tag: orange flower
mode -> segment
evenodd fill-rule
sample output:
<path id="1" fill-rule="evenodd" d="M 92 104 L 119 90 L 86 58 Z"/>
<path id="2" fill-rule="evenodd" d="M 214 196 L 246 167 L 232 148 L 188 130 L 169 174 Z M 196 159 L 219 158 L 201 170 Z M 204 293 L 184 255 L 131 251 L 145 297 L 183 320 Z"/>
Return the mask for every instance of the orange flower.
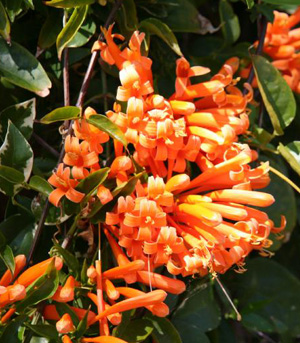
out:
<path id="1" fill-rule="evenodd" d="M 63 161 L 66 164 L 73 167 L 72 170 L 72 176 L 76 179 L 82 179 L 89 175 L 89 171 L 85 168 L 90 168 L 98 162 L 99 158 L 95 151 L 89 151 L 89 145 L 87 141 L 82 141 L 84 142 L 79 143 L 79 139 L 76 137 L 72 137 L 68 135 L 65 141 L 65 155 Z"/>
<path id="2" fill-rule="evenodd" d="M 123 340 L 116 337 L 110 336 L 97 336 L 99 337 L 86 338 L 82 338 L 82 342 L 85 343 L 127 343 L 127 342 Z"/>
<path id="3" fill-rule="evenodd" d="M 7 286 L 11 283 L 14 278 L 18 276 L 21 271 L 22 271 L 26 264 L 26 259 L 25 255 L 19 255 L 14 258 L 15 264 L 15 268 L 13 276 L 8 268 L 7 270 L 3 275 L 0 281 L 0 286 Z"/>
<path id="4" fill-rule="evenodd" d="M 63 260 L 59 257 L 52 257 L 33 266 L 29 268 L 21 274 L 18 278 L 15 283 L 27 287 L 31 284 L 37 279 L 45 273 L 48 267 L 53 260 L 54 258 L 55 262 L 55 267 L 58 271 L 59 270 L 61 269 L 63 265 Z"/>
<path id="5" fill-rule="evenodd" d="M 70 167 L 64 168 L 62 163 L 61 163 L 58 167 L 57 171 L 52 173 L 54 174 L 47 181 L 57 189 L 53 190 L 49 196 L 49 200 L 54 206 L 58 207 L 60 201 L 63 196 L 66 196 L 69 200 L 73 202 L 78 203 L 84 198 L 84 194 L 75 190 L 75 188 L 79 182 L 73 179 L 70 179 Z"/>
<path id="6" fill-rule="evenodd" d="M 70 316 L 68 313 L 65 313 L 59 321 L 57 321 L 56 326 L 57 331 L 62 334 L 65 334 L 74 331 L 75 329 L 74 325 Z"/>
<path id="7" fill-rule="evenodd" d="M 75 136 L 79 139 L 84 141 L 88 143 L 89 150 L 98 154 L 102 154 L 103 150 L 102 144 L 109 140 L 109 136 L 105 133 L 98 129 L 92 125 L 88 124 L 86 120 L 92 115 L 96 115 L 97 113 L 93 108 L 89 107 L 84 111 L 83 118 L 79 120 L 75 120 L 73 126 Z"/>
<path id="8" fill-rule="evenodd" d="M 52 299 L 58 302 L 68 302 L 73 300 L 74 298 L 75 279 L 74 278 L 73 276 L 69 276 L 64 286 L 58 286 L 58 288 L 56 292 L 53 296 Z"/>

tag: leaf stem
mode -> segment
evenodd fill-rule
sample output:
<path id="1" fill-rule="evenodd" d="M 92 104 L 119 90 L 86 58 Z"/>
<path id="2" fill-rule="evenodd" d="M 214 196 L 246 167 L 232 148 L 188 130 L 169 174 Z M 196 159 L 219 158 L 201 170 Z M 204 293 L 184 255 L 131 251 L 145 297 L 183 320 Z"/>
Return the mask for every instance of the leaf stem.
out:
<path id="1" fill-rule="evenodd" d="M 269 165 L 269 170 L 286 182 L 300 194 L 300 188 L 292 181 L 282 173 L 278 171 L 278 170 L 270 166 Z"/>

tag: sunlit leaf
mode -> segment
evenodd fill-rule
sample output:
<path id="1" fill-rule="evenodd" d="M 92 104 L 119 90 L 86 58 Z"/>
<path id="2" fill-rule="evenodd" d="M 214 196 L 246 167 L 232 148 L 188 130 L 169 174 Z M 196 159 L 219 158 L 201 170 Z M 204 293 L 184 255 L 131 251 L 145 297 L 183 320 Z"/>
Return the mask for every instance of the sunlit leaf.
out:
<path id="1" fill-rule="evenodd" d="M 3 110 L 0 114 L 0 135 L 2 139 L 6 135 L 8 120 L 11 120 L 12 122 L 24 136 L 27 139 L 29 139 L 32 133 L 34 120 L 36 116 L 36 102 L 35 98 L 34 98 L 27 101 L 14 105 L 8 107 Z"/>
<path id="2" fill-rule="evenodd" d="M 83 23 L 87 14 L 88 8 L 87 4 L 86 6 L 76 7 L 73 12 L 67 23 L 57 37 L 56 43 L 58 55 L 58 58 L 61 59 L 62 54 L 63 50 L 67 45 L 73 39 Z"/>
<path id="3" fill-rule="evenodd" d="M 39 176 L 35 175 L 31 177 L 29 184 L 30 188 L 31 188 L 46 195 L 48 197 L 53 190 L 53 189 L 49 183 L 46 180 Z"/>
<path id="4" fill-rule="evenodd" d="M 88 122 L 96 127 L 102 131 L 105 132 L 114 139 L 118 140 L 120 142 L 126 147 L 127 145 L 127 141 L 124 134 L 119 127 L 108 118 L 107 117 L 103 115 L 98 114 L 96 115 L 91 115 L 87 120 Z"/>
<path id="5" fill-rule="evenodd" d="M 48 96 L 51 86 L 51 82 L 42 66 L 34 56 L 27 50 L 16 42 L 12 42 L 9 46 L 4 39 L 0 37 L 0 49 L 1 53 L 0 66 L 0 74 L 6 79 L 13 84 L 33 92 L 42 97 Z"/>
<path id="6" fill-rule="evenodd" d="M 54 122 L 61 121 L 70 120 L 78 118 L 80 114 L 80 110 L 78 107 L 74 106 L 64 106 L 66 107 L 61 107 L 54 110 L 49 113 L 42 118 L 40 119 L 41 123 L 45 124 L 49 124 Z"/>
<path id="7" fill-rule="evenodd" d="M 254 5 L 254 3 L 255 5 L 254 0 L 245 0 L 247 5 L 248 9 L 251 9 Z"/>
<path id="8" fill-rule="evenodd" d="M 285 146 L 281 143 L 279 143 L 278 149 L 281 154 L 286 160 L 289 164 L 300 177 L 300 141 L 295 141 Z"/>
<path id="9" fill-rule="evenodd" d="M 0 249 L 0 257 L 7 267 L 11 272 L 13 274 L 15 269 L 15 265 L 14 256 L 12 250 L 9 245 L 5 245 L 4 247 Z"/>
<path id="10" fill-rule="evenodd" d="M 280 73 L 268 60 L 261 56 L 253 55 L 252 59 L 256 77 L 258 82 L 258 86 L 266 108 L 271 120 L 274 129 L 274 133 L 278 135 L 283 135 L 283 129 L 290 125 L 296 114 L 296 103 L 292 91 Z"/>
<path id="11" fill-rule="evenodd" d="M 149 18 L 140 22 L 139 26 L 139 30 L 145 32 L 150 35 L 154 34 L 161 38 L 165 43 L 169 45 L 169 46 L 177 55 L 182 56 L 182 52 L 181 51 L 176 37 L 169 27 L 163 22 L 162 21 L 155 18 Z"/>

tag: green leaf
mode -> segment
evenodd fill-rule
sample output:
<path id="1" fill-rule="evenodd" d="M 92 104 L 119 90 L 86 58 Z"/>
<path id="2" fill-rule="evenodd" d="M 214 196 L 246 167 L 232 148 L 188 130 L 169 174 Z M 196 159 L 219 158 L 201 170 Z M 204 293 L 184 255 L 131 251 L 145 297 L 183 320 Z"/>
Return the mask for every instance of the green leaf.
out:
<path id="1" fill-rule="evenodd" d="M 280 227 L 281 221 L 281 215 L 285 215 L 287 222 L 286 226 L 283 232 L 284 235 L 284 239 L 277 240 L 275 236 L 271 233 L 270 239 L 274 240 L 270 250 L 274 251 L 279 249 L 283 243 L 286 243 L 289 239 L 296 225 L 297 217 L 297 205 L 296 200 L 295 193 L 292 187 L 285 181 L 278 176 L 271 172 L 270 174 L 271 180 L 270 184 L 265 188 L 264 187 L 264 192 L 268 193 L 274 196 L 276 201 L 270 206 L 264 209 L 264 210 L 277 227 Z M 288 171 L 280 157 L 275 158 L 271 155 L 264 159 L 264 155 L 259 157 L 263 160 L 269 160 L 270 165 L 288 177 Z"/>
<path id="2" fill-rule="evenodd" d="M 120 32 L 124 35 L 128 37 L 130 37 L 132 33 L 138 26 L 138 22 L 136 6 L 134 0 L 126 0 L 122 2 L 121 10 L 117 12 L 117 18 L 118 24 L 120 27 Z"/>
<path id="3" fill-rule="evenodd" d="M 19 184 L 24 182 L 24 175 L 20 172 L 17 170 L 13 168 L 2 165 L 0 165 L 0 177 L 1 177 L 8 181 L 12 183 Z"/>
<path id="4" fill-rule="evenodd" d="M 182 56 L 182 52 L 181 51 L 176 37 L 169 27 L 163 22 L 155 18 L 149 18 L 140 22 L 139 26 L 139 30 L 144 32 L 150 35 L 154 34 L 161 38 L 177 55 Z"/>
<path id="5" fill-rule="evenodd" d="M 107 133 L 109 136 L 116 140 L 120 142 L 126 147 L 127 145 L 127 141 L 124 134 L 119 127 L 108 118 L 107 117 L 103 115 L 98 114 L 96 115 L 91 115 L 87 120 L 88 122 L 96 127 L 100 130 Z"/>
<path id="6" fill-rule="evenodd" d="M 67 45 L 73 39 L 83 23 L 87 14 L 88 8 L 87 4 L 86 6 L 76 7 L 73 12 L 67 23 L 57 37 L 56 43 L 58 55 L 59 60 L 61 60 L 63 50 Z"/>
<path id="7" fill-rule="evenodd" d="M 0 149 L 0 165 L 10 167 L 15 169 L 22 173 L 26 182 L 28 180 L 32 169 L 33 159 L 33 154 L 32 150 L 30 146 L 24 137 L 16 127 L 9 120 L 8 125 L 7 133 L 3 144 Z M 0 177 L 0 191 L 10 196 L 12 196 L 18 191 L 20 187 L 8 182 L 4 178 Z"/>
<path id="8" fill-rule="evenodd" d="M 256 138 L 259 142 L 260 143 L 264 146 L 268 144 L 274 137 L 274 136 L 275 135 L 271 134 L 262 128 L 255 126 L 253 130 L 253 134 L 254 133 Z"/>
<path id="9" fill-rule="evenodd" d="M 276 5 L 300 5 L 300 0 L 263 0 L 263 2 Z"/>
<path id="10" fill-rule="evenodd" d="M 39 176 L 35 175 L 36 176 L 32 176 L 29 183 L 30 188 L 42 193 L 48 197 L 53 190 L 53 189 L 49 183 L 46 180 Z"/>
<path id="11" fill-rule="evenodd" d="M 83 263 L 80 275 L 80 279 L 82 283 L 82 284 L 86 284 L 88 280 L 87 275 L 87 273 L 88 265 L 86 257 L 83 262 Z"/>
<path id="12" fill-rule="evenodd" d="M 96 1 L 94 0 L 53 0 L 49 1 L 46 1 L 45 3 L 46 5 L 58 8 L 71 8 L 86 5 L 92 4 Z"/>
<path id="13" fill-rule="evenodd" d="M 240 26 L 238 17 L 235 14 L 230 3 L 225 0 L 221 0 L 219 4 L 219 11 L 221 22 L 223 35 L 227 44 L 230 45 L 236 42 L 238 39 L 240 35 Z"/>
<path id="14" fill-rule="evenodd" d="M 235 281 L 236 292 L 242 317 L 242 323 L 246 328 L 254 331 L 275 332 L 282 334 L 289 332 L 294 338 L 300 334 L 300 323 L 298 319 L 300 316 L 300 281 L 285 268 L 273 260 L 261 258 L 257 258 L 247 263 L 247 272 L 239 276 Z"/>
<path id="15" fill-rule="evenodd" d="M 11 22 L 14 22 L 15 18 L 15 16 L 21 13 L 22 11 L 22 0 L 3 0 L 1 1 L 5 3 L 7 12 L 9 16 Z"/>
<path id="16" fill-rule="evenodd" d="M 152 315 L 153 314 L 148 314 L 147 313 L 146 318 L 152 321 L 153 328 L 152 335 L 156 342 L 159 343 L 182 343 L 182 340 L 178 332 L 174 326 L 171 322 L 171 321 L 166 318 L 157 317 Z"/>
<path id="17" fill-rule="evenodd" d="M 285 146 L 281 143 L 279 143 L 278 149 L 281 154 L 298 175 L 300 176 L 300 141 L 295 141 Z"/>
<path id="18" fill-rule="evenodd" d="M 10 22 L 5 9 L 1 1 L 0 4 L 0 33 L 3 38 L 7 41 L 10 42 L 10 35 L 11 27 Z"/>
<path id="19" fill-rule="evenodd" d="M 197 8 L 191 1 L 181 0 L 176 0 L 176 2 L 172 0 L 158 0 L 157 4 L 154 5 L 159 12 L 161 19 L 163 16 L 163 22 L 168 25 L 173 32 L 183 32 L 200 34 L 213 33 L 218 30 L 218 28 L 214 28 L 211 22 L 206 18 L 200 14 Z M 167 12 L 164 16 L 162 9 L 163 5 Z"/>
<path id="20" fill-rule="evenodd" d="M 14 105 L 8 107 L 0 112 L 0 135 L 2 139 L 3 139 L 7 129 L 8 120 L 11 120 L 12 122 L 24 136 L 27 139 L 29 139 L 32 133 L 34 120 L 36 116 L 36 102 L 35 98 L 34 98 L 27 101 Z"/>
<path id="21" fill-rule="evenodd" d="M 61 121 L 70 120 L 78 118 L 80 115 L 80 110 L 78 107 L 74 106 L 67 106 L 63 107 L 57 108 L 46 115 L 42 118 L 41 118 L 40 122 L 44 124 L 49 124 L 54 122 Z"/>
<path id="22" fill-rule="evenodd" d="M 7 267 L 11 272 L 13 274 L 15 269 L 15 265 L 14 256 L 11 248 L 9 247 L 11 246 L 6 245 L 5 247 L 0 250 L 0 257 Z"/>
<path id="23" fill-rule="evenodd" d="M 210 284 L 206 283 L 201 283 L 198 279 L 190 284 L 190 286 L 184 294 L 181 302 L 175 311 L 172 317 L 172 322 L 175 326 L 183 338 L 183 342 L 194 341 L 200 332 L 203 334 L 207 331 L 210 331 L 214 329 L 219 325 L 221 318 L 220 310 L 213 296 L 213 290 Z M 199 340 L 199 343 L 202 342 L 205 338 L 202 334 L 202 341 Z"/>
<path id="24" fill-rule="evenodd" d="M 88 218 L 92 218 L 93 222 L 103 221 L 105 220 L 105 216 L 106 212 L 111 211 L 115 204 L 116 204 L 118 197 L 122 196 L 126 197 L 127 195 L 131 195 L 135 188 L 136 184 L 139 179 L 145 175 L 145 171 L 130 178 L 127 183 L 125 183 L 120 186 L 116 188 L 112 191 L 112 195 L 114 198 L 112 201 L 104 205 L 102 205 L 100 201 L 95 204 L 88 216 Z"/>
<path id="25" fill-rule="evenodd" d="M 56 330 L 55 326 L 48 324 L 41 324 L 33 325 L 26 323 L 26 327 L 27 327 L 36 334 L 42 337 L 43 337 L 55 340 L 57 341 L 59 338 L 58 334 Z"/>
<path id="26" fill-rule="evenodd" d="M 124 340 L 129 343 L 137 343 L 142 342 L 147 339 L 152 332 L 153 330 L 153 326 L 152 322 L 148 319 L 139 319 L 133 320 L 128 323 L 122 323 L 116 328 L 116 332 L 113 334 L 117 337 Z"/>
<path id="27" fill-rule="evenodd" d="M 90 18 L 92 17 L 87 17 L 86 19 L 76 34 L 73 38 L 66 46 L 66 47 L 71 48 L 75 48 L 80 47 L 86 44 L 96 32 L 96 26 L 95 22 Z"/>
<path id="28" fill-rule="evenodd" d="M 248 9 L 251 9 L 254 5 L 254 3 L 255 5 L 254 0 L 245 0 L 247 5 Z"/>
<path id="29" fill-rule="evenodd" d="M 80 181 L 76 188 L 79 192 L 83 192 L 84 194 L 88 194 L 92 192 L 100 185 L 105 181 L 109 173 L 110 169 L 111 168 L 104 168 L 90 174 L 84 179 Z"/>
<path id="30" fill-rule="evenodd" d="M 13 84 L 33 92 L 42 97 L 48 96 L 51 86 L 51 82 L 42 66 L 34 56 L 26 49 L 17 43 L 13 42 L 9 46 L 4 39 L 0 37 L 0 49 L 1 53 L 0 66 L 0 74 L 6 79 Z"/>
<path id="31" fill-rule="evenodd" d="M 58 272 L 55 267 L 54 263 L 54 259 L 48 267 L 44 275 L 37 279 L 34 283 L 27 287 L 26 292 L 26 298 L 20 301 L 16 306 L 16 311 L 21 312 L 25 310 L 25 309 L 53 296 L 57 289 L 59 284 Z"/>
<path id="32" fill-rule="evenodd" d="M 90 309 L 90 307 L 89 307 L 85 314 L 83 318 L 79 323 L 77 327 L 75 335 L 77 338 L 81 338 L 85 333 L 87 329 L 87 324 L 88 316 Z"/>
<path id="33" fill-rule="evenodd" d="M 65 263 L 69 268 L 72 272 L 73 271 L 76 275 L 77 278 L 79 274 L 80 275 L 81 268 L 79 262 L 75 256 L 70 252 L 67 250 L 63 248 L 55 241 L 53 241 L 55 248 L 55 249 L 63 259 Z"/>
<path id="34" fill-rule="evenodd" d="M 261 56 L 255 55 L 252 58 L 255 74 L 258 82 L 258 86 L 273 126 L 275 135 L 283 135 L 283 129 L 290 125 L 296 114 L 296 103 L 292 91 L 280 73 L 268 60 Z"/>
<path id="35" fill-rule="evenodd" d="M 42 26 L 38 39 L 38 45 L 40 49 L 45 49 L 49 48 L 56 43 L 56 39 L 62 28 L 62 20 L 58 19 L 59 15 L 56 10 L 52 9 L 54 10 L 49 11 L 48 15 L 45 21 Z"/>
<path id="36" fill-rule="evenodd" d="M 28 318 L 28 316 L 19 315 L 19 316 L 14 319 L 10 322 L 8 324 L 5 328 L 1 336 L 0 337 L 1 342 L 10 343 L 20 343 L 24 342 L 24 334 L 25 330 L 24 323 Z"/>

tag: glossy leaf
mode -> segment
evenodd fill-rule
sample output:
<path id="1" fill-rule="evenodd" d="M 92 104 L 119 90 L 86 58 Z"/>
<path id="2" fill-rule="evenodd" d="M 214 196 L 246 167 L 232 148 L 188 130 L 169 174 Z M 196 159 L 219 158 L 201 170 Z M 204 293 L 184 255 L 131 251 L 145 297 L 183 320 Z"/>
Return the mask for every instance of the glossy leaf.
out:
<path id="1" fill-rule="evenodd" d="M 20 315 L 14 319 L 10 322 L 8 324 L 5 328 L 1 336 L 0 337 L 1 342 L 10 343 L 23 343 L 24 341 L 24 337 L 25 327 L 24 322 L 26 321 L 27 317 L 27 316 Z"/>
<path id="2" fill-rule="evenodd" d="M 73 12 L 67 23 L 57 37 L 56 43 L 58 56 L 59 60 L 61 59 L 63 50 L 67 45 L 73 39 L 83 23 L 87 14 L 88 8 L 87 4 L 86 6 L 76 7 Z"/>
<path id="3" fill-rule="evenodd" d="M 0 164 L 6 166 L 13 168 L 17 170 L 23 174 L 25 182 L 28 180 L 32 169 L 33 159 L 33 154 L 32 150 L 30 146 L 24 137 L 16 127 L 9 120 L 8 126 L 7 133 L 3 144 L 0 149 Z M 15 194 L 20 187 L 14 185 L 1 177 L 0 178 L 0 190 L 6 194 L 11 196 Z"/>
<path id="4" fill-rule="evenodd" d="M 75 335 L 76 337 L 81 338 L 85 333 L 88 327 L 87 325 L 89 310 L 90 312 L 90 307 L 89 307 L 86 312 L 82 320 L 81 319 L 77 327 Z"/>
<path id="5" fill-rule="evenodd" d="M 64 106 L 66 107 L 61 107 L 54 110 L 49 113 L 43 117 L 40 121 L 44 124 L 49 124 L 54 122 L 61 121 L 70 120 L 78 118 L 80 114 L 80 110 L 78 107 L 74 106 Z"/>
<path id="6" fill-rule="evenodd" d="M 95 0 L 52 0 L 50 1 L 46 1 L 45 3 L 46 5 L 58 8 L 71 8 L 80 6 L 87 5 L 91 4 L 95 2 Z"/>
<path id="7" fill-rule="evenodd" d="M 6 79 L 13 84 L 33 92 L 42 97 L 48 96 L 51 86 L 51 82 L 42 66 L 34 56 L 27 50 L 16 42 L 12 42 L 9 46 L 4 39 L 0 37 L 0 49 L 1 53 L 0 66 L 0 74 Z"/>
<path id="8" fill-rule="evenodd" d="M 171 321 L 166 318 L 157 317 L 152 315 L 153 314 L 147 314 L 146 318 L 150 320 L 152 322 L 153 328 L 152 335 L 156 342 L 161 343 L 183 343 L 183 342 L 178 332 L 174 326 Z"/>
<path id="9" fill-rule="evenodd" d="M 71 48 L 75 48 L 80 47 L 86 44 L 92 37 L 95 34 L 96 30 L 96 26 L 95 22 L 90 18 L 92 17 L 87 17 L 78 31 L 73 38 L 66 46 L 66 47 Z"/>
<path id="10" fill-rule="evenodd" d="M 151 334 L 153 330 L 153 326 L 152 322 L 148 319 L 141 318 L 143 319 L 138 319 L 130 321 L 129 322 L 124 324 L 122 323 L 118 326 L 115 333 L 116 337 L 120 338 L 130 343 L 137 343 L 142 342 L 147 339 L 147 337 Z"/>
<path id="11" fill-rule="evenodd" d="M 110 170 L 109 168 L 104 168 L 90 174 L 84 179 L 80 181 L 76 188 L 79 192 L 84 192 L 82 193 L 88 194 L 93 191 L 100 185 L 104 182 L 108 175 Z"/>
<path id="12" fill-rule="evenodd" d="M 281 154 L 286 160 L 289 164 L 300 177 L 300 141 L 295 141 L 285 146 L 281 143 L 279 143 L 278 149 Z"/>
<path id="13" fill-rule="evenodd" d="M 19 184 L 25 181 L 24 176 L 21 172 L 13 168 L 2 165 L 0 165 L 0 177 L 12 183 Z"/>
<path id="14" fill-rule="evenodd" d="M 59 283 L 58 272 L 54 265 L 54 259 L 51 264 L 48 266 L 47 270 L 44 275 L 37 279 L 34 283 L 27 287 L 26 292 L 27 294 L 25 298 L 19 302 L 16 306 L 17 311 L 20 312 L 24 311 L 25 309 L 53 296 L 57 289 Z"/>
<path id="15" fill-rule="evenodd" d="M 40 49 L 45 49 L 49 48 L 53 45 L 55 44 L 56 40 L 57 37 L 62 28 L 62 18 L 58 19 L 59 13 L 58 15 L 57 10 L 53 9 L 53 10 L 49 11 L 48 15 L 41 29 L 38 39 L 38 45 Z"/>
<path id="16" fill-rule="evenodd" d="M 296 105 L 294 96 L 290 88 L 278 70 L 266 59 L 264 57 L 255 55 L 252 59 L 256 77 L 258 82 L 258 86 L 266 108 L 269 115 L 276 135 L 283 135 L 283 129 L 290 125 L 294 118 L 296 113 Z"/>
<path id="17" fill-rule="evenodd" d="M 182 56 L 182 52 L 181 51 L 176 37 L 169 27 L 163 22 L 155 18 L 149 18 L 140 22 L 139 26 L 139 30 L 145 32 L 150 35 L 154 34 L 161 38 L 177 55 Z"/>
<path id="18" fill-rule="evenodd" d="M 172 317 L 172 322 L 180 333 L 181 337 L 184 335 L 183 342 L 187 342 L 195 339 L 200 331 L 203 335 L 206 331 L 210 331 L 216 328 L 219 324 L 221 319 L 220 310 L 215 300 L 214 299 L 212 287 L 206 283 L 201 283 L 198 279 L 190 284 L 190 286 L 184 294 L 181 302 L 175 311 Z"/>
<path id="19" fill-rule="evenodd" d="M 78 275 L 80 275 L 81 268 L 79 262 L 75 256 L 70 252 L 67 250 L 63 248 L 55 241 L 54 240 L 54 245 L 56 250 L 63 259 L 65 263 L 69 268 L 72 271 Z"/>
<path id="20" fill-rule="evenodd" d="M 300 324 L 298 319 L 300 315 L 300 295 L 299 291 L 300 285 L 300 281 L 286 269 L 273 260 L 262 258 L 257 258 L 247 263 L 247 272 L 236 279 L 237 296 L 242 317 L 242 324 L 247 328 L 251 330 L 258 331 L 283 333 L 288 332 L 294 337 L 300 335 Z"/>
<path id="21" fill-rule="evenodd" d="M 43 337 L 55 340 L 57 341 L 59 338 L 58 334 L 55 327 L 49 324 L 38 324 L 32 325 L 27 323 L 26 326 L 27 327 L 36 334 L 42 337 Z"/>
<path id="22" fill-rule="evenodd" d="M 219 11 L 221 22 L 221 26 L 223 34 L 224 37 L 227 44 L 230 45 L 236 42 L 238 39 L 240 35 L 240 26 L 238 17 L 235 14 L 230 3 L 226 0 L 221 0 L 219 4 Z"/>
<path id="23" fill-rule="evenodd" d="M 48 197 L 53 190 L 53 189 L 49 183 L 46 180 L 39 176 L 35 175 L 31 177 L 29 184 L 30 188 L 42 193 Z"/>
<path id="24" fill-rule="evenodd" d="M 18 129 L 23 135 L 27 139 L 29 139 L 32 133 L 34 120 L 36 116 L 36 102 L 35 98 L 34 98 L 27 101 L 14 105 L 8 107 L 0 112 L 0 135 L 3 140 L 7 130 L 8 119 L 18 128 Z"/>
<path id="25" fill-rule="evenodd" d="M 9 245 L 5 245 L 0 251 L 0 257 L 5 264 L 6 266 L 6 267 L 11 271 L 12 275 L 15 269 L 15 265 L 14 256 L 12 250 Z"/>
<path id="26" fill-rule="evenodd" d="M 103 115 L 98 114 L 96 115 L 91 115 L 87 120 L 88 122 L 96 127 L 100 130 L 107 133 L 112 138 L 117 140 L 122 143 L 126 148 L 127 144 L 127 141 L 124 134 L 119 127 L 108 118 L 107 117 Z"/>
<path id="27" fill-rule="evenodd" d="M 9 42 L 10 40 L 10 35 L 11 27 L 9 19 L 5 9 L 1 1 L 0 4 L 0 34 L 5 40 Z"/>

